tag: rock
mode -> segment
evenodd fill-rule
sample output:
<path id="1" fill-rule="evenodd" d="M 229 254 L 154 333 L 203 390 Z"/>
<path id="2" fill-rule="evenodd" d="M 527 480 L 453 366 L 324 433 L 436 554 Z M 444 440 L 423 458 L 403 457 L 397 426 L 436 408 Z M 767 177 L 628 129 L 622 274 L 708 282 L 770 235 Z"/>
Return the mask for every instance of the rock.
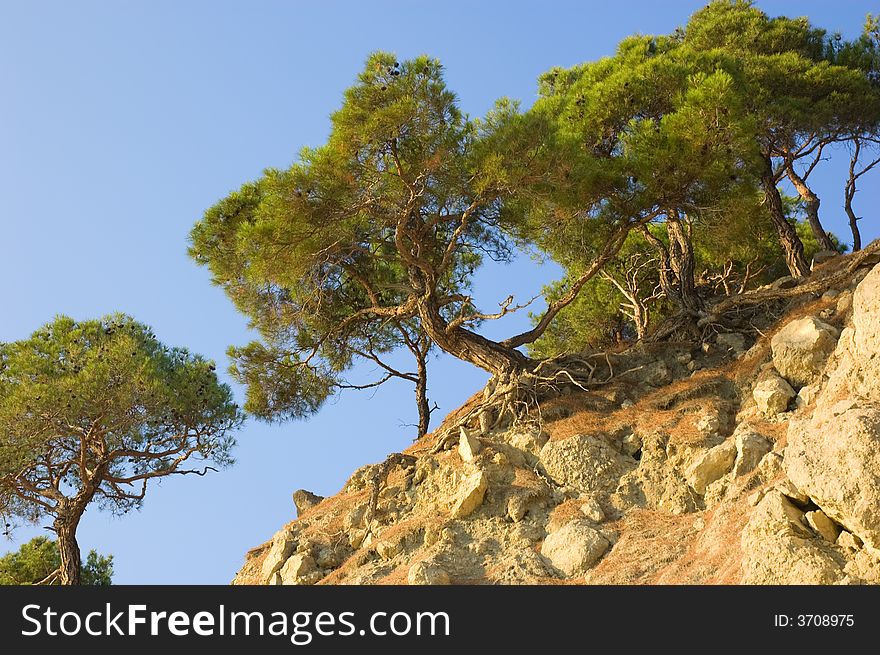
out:
<path id="1" fill-rule="evenodd" d="M 837 545 L 845 549 L 853 551 L 857 551 L 861 549 L 863 544 L 861 540 L 850 532 L 843 530 L 840 533 L 837 539 Z"/>
<path id="2" fill-rule="evenodd" d="M 465 478 L 459 486 L 458 492 L 452 508 L 452 517 L 458 519 L 466 517 L 475 511 L 483 502 L 488 486 L 488 477 L 484 471 L 480 470 L 475 473 Z"/>
<path id="3" fill-rule="evenodd" d="M 622 475 L 636 466 L 636 462 L 614 449 L 602 439 L 590 435 L 578 434 L 563 440 L 546 442 L 540 453 L 540 461 L 546 472 L 557 484 L 570 486 L 582 493 L 594 495 L 603 493 L 610 494 L 616 489 L 619 480 Z"/>
<path id="4" fill-rule="evenodd" d="M 385 540 L 378 540 L 374 546 L 376 554 L 386 561 L 390 561 L 401 552 L 402 546 L 400 542 L 396 542 Z"/>
<path id="5" fill-rule="evenodd" d="M 687 470 L 687 479 L 692 488 L 700 495 L 704 494 L 708 485 L 727 474 L 733 467 L 737 453 L 736 444 L 730 439 L 700 455 L 696 460 Z"/>
<path id="6" fill-rule="evenodd" d="M 637 374 L 640 381 L 644 384 L 657 387 L 665 385 L 672 381 L 673 377 L 671 372 L 665 362 L 661 360 L 656 360 L 644 366 Z"/>
<path id="7" fill-rule="evenodd" d="M 745 345 L 746 341 L 744 335 L 739 333 L 721 333 L 716 336 L 716 343 L 722 348 L 738 353 L 745 351 Z"/>
<path id="8" fill-rule="evenodd" d="M 463 425 L 460 429 L 460 435 L 458 451 L 463 461 L 472 463 L 481 449 L 481 443 L 476 437 L 472 436 Z"/>
<path id="9" fill-rule="evenodd" d="M 755 469 L 764 456 L 772 450 L 772 445 L 770 441 L 761 435 L 753 432 L 740 433 L 736 435 L 735 441 L 737 453 L 733 469 L 734 476 L 738 477 L 750 472 Z"/>
<path id="10" fill-rule="evenodd" d="M 368 534 L 368 530 L 364 529 L 354 529 L 349 532 L 349 544 L 353 549 L 357 549 L 361 547 L 364 543 Z"/>
<path id="11" fill-rule="evenodd" d="M 610 545 L 608 540 L 585 520 L 576 520 L 568 523 L 557 531 L 549 535 L 544 541 L 541 548 L 541 554 L 550 561 L 553 566 L 569 577 L 576 577 L 585 574 L 602 556 L 608 549 Z"/>
<path id="12" fill-rule="evenodd" d="M 832 300 L 836 298 L 840 295 L 840 291 L 836 289 L 830 289 L 822 294 L 821 298 L 824 300 Z"/>
<path id="13" fill-rule="evenodd" d="M 806 317 L 792 321 L 775 334 L 771 341 L 772 356 L 775 367 L 780 374 L 793 385 L 800 387 L 809 384 L 820 375 L 829 356 L 836 346 L 839 334 L 836 328 L 814 317 Z"/>
<path id="14" fill-rule="evenodd" d="M 809 526 L 813 528 L 817 533 L 831 543 L 835 543 L 841 531 L 839 526 L 828 518 L 828 516 L 821 510 L 806 512 L 805 518 Z"/>
<path id="15" fill-rule="evenodd" d="M 721 421 L 717 412 L 712 412 L 702 416 L 696 421 L 695 426 L 698 432 L 704 437 L 712 436 L 718 433 L 721 427 Z"/>
<path id="16" fill-rule="evenodd" d="M 747 503 L 753 507 L 757 506 L 762 499 L 766 495 L 767 491 L 766 489 L 760 489 L 750 494 L 747 498 Z"/>
<path id="17" fill-rule="evenodd" d="M 687 369 L 692 372 L 696 372 L 698 370 L 702 367 L 699 362 L 693 360 L 687 363 Z"/>
<path id="18" fill-rule="evenodd" d="M 839 295 L 835 309 L 835 313 L 839 315 L 845 315 L 850 312 L 853 306 L 853 292 L 846 290 Z"/>
<path id="19" fill-rule="evenodd" d="M 758 465 L 758 471 L 764 481 L 769 481 L 774 479 L 782 473 L 783 469 L 783 459 L 782 455 L 776 452 L 769 452 L 763 457 Z"/>
<path id="20" fill-rule="evenodd" d="M 786 276 L 777 279 L 770 285 L 772 289 L 777 290 L 781 290 L 793 288 L 797 286 L 798 282 L 797 278 L 790 276 Z"/>
<path id="21" fill-rule="evenodd" d="M 293 493 L 293 501 L 297 511 L 297 517 L 301 516 L 304 512 L 320 503 L 325 498 L 303 489 L 299 489 Z"/>
<path id="22" fill-rule="evenodd" d="M 522 520 L 528 510 L 529 505 L 528 500 L 523 494 L 517 494 L 512 496 L 508 499 L 506 511 L 507 516 L 514 522 L 518 522 Z"/>
<path id="23" fill-rule="evenodd" d="M 434 563 L 422 561 L 416 563 L 411 566 L 408 572 L 407 579 L 409 585 L 446 585 L 450 584 L 450 578 L 448 573 L 442 568 Z"/>
<path id="24" fill-rule="evenodd" d="M 844 581 L 843 561 L 825 543 L 814 538 L 803 522 L 803 513 L 778 491 L 770 491 L 759 502 L 743 531 L 741 539 L 743 584 L 834 584 Z"/>
<path id="25" fill-rule="evenodd" d="M 626 434 L 621 441 L 621 449 L 623 453 L 631 457 L 635 457 L 642 448 L 642 441 L 640 437 L 634 433 Z"/>
<path id="26" fill-rule="evenodd" d="M 282 585 L 308 585 L 313 584 L 323 577 L 317 569 L 315 561 L 310 555 L 304 554 L 296 554 L 289 558 L 279 572 Z"/>
<path id="27" fill-rule="evenodd" d="M 838 257 L 841 254 L 832 250 L 820 250 L 814 254 L 811 265 L 811 270 L 814 270 L 815 267 L 824 263 L 834 258 Z"/>
<path id="28" fill-rule="evenodd" d="M 363 524 L 367 509 L 367 504 L 365 503 L 357 506 L 348 513 L 343 520 L 343 528 L 345 531 L 349 531 L 355 528 L 363 527 Z"/>
<path id="29" fill-rule="evenodd" d="M 774 489 L 786 497 L 800 504 L 807 504 L 810 500 L 808 495 L 802 492 L 788 479 L 785 479 L 776 485 Z"/>
<path id="30" fill-rule="evenodd" d="M 813 385 L 806 385 L 800 389 L 797 395 L 796 402 L 797 407 L 800 408 L 813 404 L 817 398 L 819 390 L 817 386 Z"/>
<path id="31" fill-rule="evenodd" d="M 275 573 L 280 570 L 295 549 L 297 544 L 290 532 L 285 528 L 280 531 L 273 537 L 272 544 L 263 562 L 261 573 L 262 579 L 267 582 L 271 581 Z"/>
<path id="32" fill-rule="evenodd" d="M 790 385 L 783 379 L 777 376 L 772 376 L 764 379 L 755 386 L 752 394 L 760 413 L 766 416 L 771 417 L 786 411 L 790 401 L 796 394 Z"/>
<path id="33" fill-rule="evenodd" d="M 793 483 L 816 502 L 828 516 L 854 533 L 874 549 L 880 549 L 880 402 L 856 404 L 852 401 L 846 401 L 828 408 L 817 410 L 811 419 L 790 423 L 785 458 L 786 472 Z"/>
<path id="34" fill-rule="evenodd" d="M 587 518 L 597 523 L 600 523 L 606 519 L 605 514 L 598 502 L 595 499 L 589 498 L 580 506 L 580 512 Z"/>
<path id="35" fill-rule="evenodd" d="M 547 442 L 549 438 L 548 434 L 543 431 L 538 431 L 534 432 L 530 431 L 525 432 L 516 431 L 507 433 L 505 437 L 508 443 L 515 448 L 529 453 L 536 456 L 540 453 L 541 449 Z"/>

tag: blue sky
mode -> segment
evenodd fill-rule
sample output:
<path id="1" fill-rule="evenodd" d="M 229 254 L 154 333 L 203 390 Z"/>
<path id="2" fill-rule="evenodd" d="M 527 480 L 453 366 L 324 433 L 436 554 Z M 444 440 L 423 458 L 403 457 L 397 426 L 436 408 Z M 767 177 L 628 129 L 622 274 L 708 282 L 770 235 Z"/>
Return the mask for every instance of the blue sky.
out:
<path id="1" fill-rule="evenodd" d="M 328 133 L 328 118 L 371 50 L 392 50 L 402 58 L 424 53 L 441 58 L 465 112 L 481 116 L 500 95 L 533 102 L 538 74 L 555 65 L 567 66 L 613 53 L 616 43 L 628 34 L 669 32 L 705 2 L 414 2 L 165 2 L 2 2 L 0 8 L 0 240 L 0 341 L 22 338 L 60 312 L 82 319 L 122 310 L 153 326 L 161 340 L 213 357 L 224 370 L 226 347 L 249 340 L 245 320 L 186 254 L 188 231 L 208 206 L 269 166 L 286 167 L 303 145 L 320 145 Z M 89 509 L 79 531 L 81 546 L 115 554 L 117 583 L 227 583 L 235 573 L 247 549 L 263 541 L 295 515 L 290 493 L 301 486 L 323 495 L 335 493 L 353 469 L 410 445 L 414 418 L 411 386 L 397 383 L 372 394 L 351 392 L 333 401 L 310 421 L 270 426 L 250 421 L 240 433 L 236 467 L 205 478 L 168 480 L 150 489 L 143 510 L 118 518 Z M 557 273 L 523 258 L 511 266 L 485 269 L 476 281 L 479 297 L 488 308 L 512 291 L 528 299 Z M 818 25 L 855 37 L 872 2 L 758 1 L 768 13 L 807 15 Z M 484 373 L 445 357 L 431 363 L 430 393 L 445 413 L 455 408 L 486 381 Z M 847 236 L 842 205 L 841 162 L 831 162 L 815 174 L 827 227 Z M 864 212 L 878 204 L 875 180 L 868 178 L 857 201 Z M 509 334 L 528 320 L 518 314 L 488 328 L 488 334 Z M 24 527 L 0 547 L 0 553 L 45 530 Z M 868 217 L 863 230 L 868 240 L 880 234 Z"/>

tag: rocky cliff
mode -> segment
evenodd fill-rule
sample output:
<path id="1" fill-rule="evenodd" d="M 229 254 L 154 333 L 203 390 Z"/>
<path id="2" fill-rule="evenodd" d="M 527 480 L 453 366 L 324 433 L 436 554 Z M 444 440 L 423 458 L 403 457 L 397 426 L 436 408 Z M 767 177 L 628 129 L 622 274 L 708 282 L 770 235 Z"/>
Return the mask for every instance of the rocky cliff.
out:
<path id="1" fill-rule="evenodd" d="M 525 420 L 498 430 L 483 415 L 458 428 L 484 396 L 478 394 L 431 435 L 383 463 L 359 468 L 337 495 L 325 499 L 300 491 L 295 496 L 300 516 L 248 555 L 233 584 L 661 583 L 848 584 L 880 582 L 880 266 L 863 266 L 833 287 L 783 306 L 779 320 L 769 318 L 752 333 L 720 331 L 704 342 L 644 346 L 593 360 L 610 382 L 590 390 L 567 386 Z M 456 426 L 453 448 L 439 448 L 440 435 Z"/>

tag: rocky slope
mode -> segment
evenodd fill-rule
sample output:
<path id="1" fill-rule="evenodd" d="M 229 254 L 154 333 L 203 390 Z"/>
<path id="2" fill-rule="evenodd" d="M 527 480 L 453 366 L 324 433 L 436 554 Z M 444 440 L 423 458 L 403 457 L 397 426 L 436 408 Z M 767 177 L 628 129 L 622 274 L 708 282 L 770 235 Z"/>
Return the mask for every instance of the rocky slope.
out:
<path id="1" fill-rule="evenodd" d="M 300 515 L 268 542 L 250 551 L 233 584 L 661 583 L 844 584 L 880 582 L 880 265 L 860 268 L 846 283 L 788 306 L 785 315 L 758 338 L 724 331 L 703 344 L 660 344 L 613 355 L 599 367 L 612 381 L 589 392 L 569 387 L 540 407 L 540 420 L 492 430 L 482 416 L 461 430 L 455 448 L 432 452 L 440 434 L 481 401 L 479 393 L 433 434 L 384 463 L 358 469 L 338 494 L 325 500 L 303 491 L 294 495 Z"/>

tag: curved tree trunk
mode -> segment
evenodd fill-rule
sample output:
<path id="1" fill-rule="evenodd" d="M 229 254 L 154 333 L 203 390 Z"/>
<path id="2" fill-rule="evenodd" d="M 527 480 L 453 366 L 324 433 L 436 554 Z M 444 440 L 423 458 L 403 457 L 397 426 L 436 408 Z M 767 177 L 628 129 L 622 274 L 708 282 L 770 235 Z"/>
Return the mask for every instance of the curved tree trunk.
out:
<path id="1" fill-rule="evenodd" d="M 55 519 L 53 525 L 57 538 L 57 545 L 60 556 L 60 584 L 65 585 L 81 585 L 81 555 L 76 536 L 76 532 L 81 515 L 74 509 L 68 512 L 64 512 Z"/>
<path id="2" fill-rule="evenodd" d="M 853 244 L 852 251 L 855 252 L 861 250 L 862 246 L 860 231 L 858 224 L 859 219 L 856 215 L 853 209 L 852 204 L 854 193 L 851 195 L 848 187 L 847 189 L 844 207 L 849 220 L 849 224 L 853 239 Z"/>
<path id="3" fill-rule="evenodd" d="M 471 363 L 497 376 L 503 376 L 535 367 L 535 362 L 513 347 L 507 347 L 460 326 L 450 329 L 448 324 L 441 314 L 438 304 L 432 295 L 420 298 L 418 305 L 419 316 L 426 332 L 433 342 L 444 351 L 458 358 Z"/>
<path id="4" fill-rule="evenodd" d="M 787 161 L 786 166 L 786 171 L 787 175 L 804 202 L 807 220 L 816 239 L 822 249 L 834 251 L 835 245 L 822 225 L 819 217 L 820 199 L 807 184 L 805 180 L 797 174 L 792 163 Z"/>
<path id="5" fill-rule="evenodd" d="M 764 169 L 761 176 L 761 183 L 771 220 L 772 221 L 785 255 L 786 263 L 791 275 L 795 277 L 805 277 L 809 275 L 809 267 L 804 256 L 804 247 L 795 229 L 786 219 L 783 203 L 777 187 L 770 157 L 764 156 Z"/>

